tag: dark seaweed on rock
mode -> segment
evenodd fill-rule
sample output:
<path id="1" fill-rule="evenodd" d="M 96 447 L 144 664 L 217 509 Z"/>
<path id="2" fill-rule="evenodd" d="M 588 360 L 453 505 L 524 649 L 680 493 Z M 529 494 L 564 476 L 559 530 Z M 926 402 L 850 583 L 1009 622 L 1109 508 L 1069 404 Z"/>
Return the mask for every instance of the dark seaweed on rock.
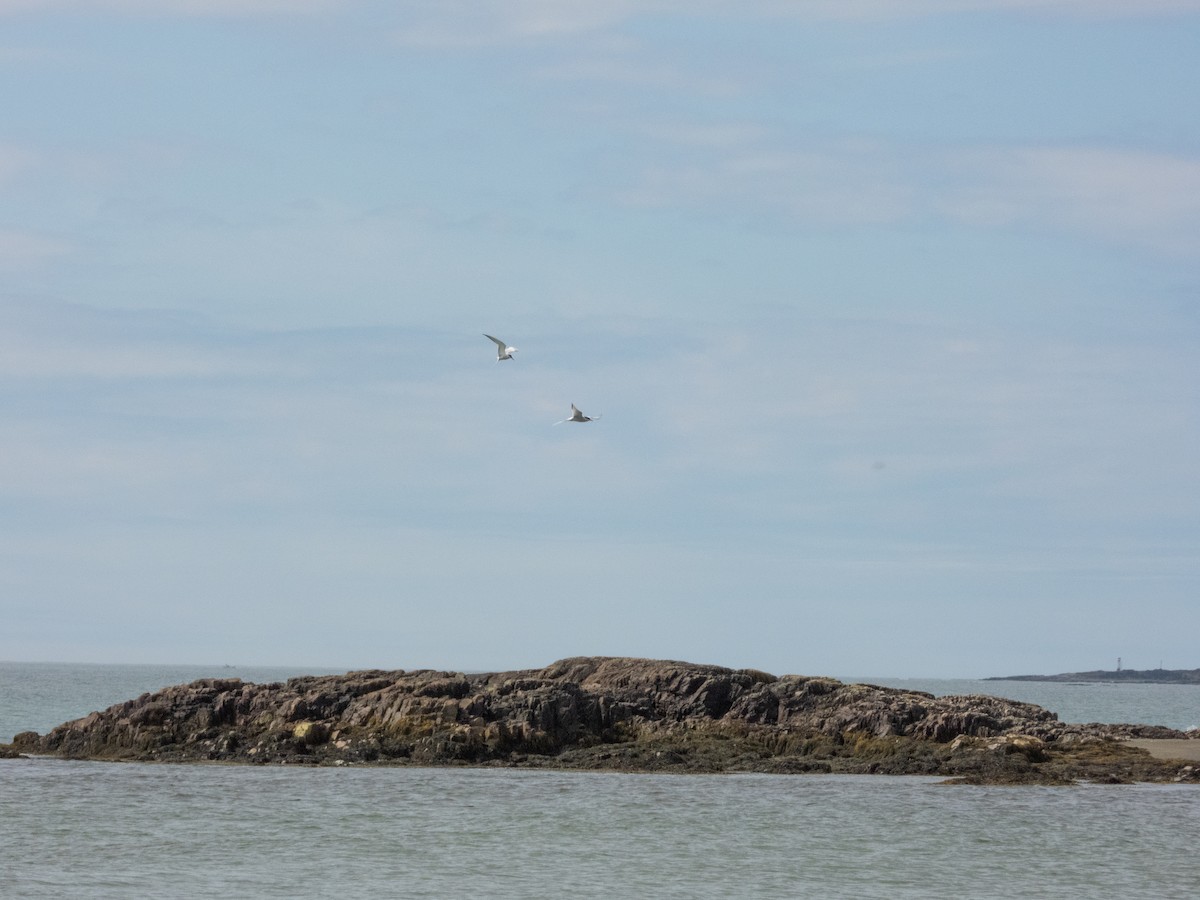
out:
<path id="1" fill-rule="evenodd" d="M 287 683 L 251 684 L 235 679 L 207 679 L 150 693 L 58 727 L 43 737 L 27 731 L 13 739 L 15 751 L 72 758 L 181 762 L 216 761 L 239 763 L 488 765 L 685 772 L 857 772 L 946 775 L 972 781 L 1064 783 L 1083 777 L 1125 781 L 1178 779 L 1178 768 L 1118 742 L 1122 737 L 1187 737 L 1182 733 L 1150 726 L 1067 725 L 1039 706 L 986 696 L 935 697 L 931 694 L 796 675 L 777 677 L 755 670 L 632 658 L 582 657 L 565 659 L 541 669 L 481 674 L 434 671 L 365 671 L 290 679 Z"/>

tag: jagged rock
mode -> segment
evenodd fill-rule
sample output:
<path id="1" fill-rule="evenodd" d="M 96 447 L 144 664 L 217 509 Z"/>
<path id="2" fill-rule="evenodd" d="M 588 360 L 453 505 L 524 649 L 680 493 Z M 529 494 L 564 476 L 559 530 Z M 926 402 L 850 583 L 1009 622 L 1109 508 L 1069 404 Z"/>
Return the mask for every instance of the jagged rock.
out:
<path id="1" fill-rule="evenodd" d="M 328 740 L 329 732 L 329 726 L 322 722 L 302 721 L 295 726 L 292 733 L 294 740 L 303 745 L 315 745 L 323 743 Z"/>
<path id="2" fill-rule="evenodd" d="M 1104 755 L 1120 757 L 1112 772 L 1156 777 L 1154 763 L 1144 751 L 1113 746 L 1116 737 L 1187 737 L 1183 733 L 1143 726 L 1066 725 L 1041 707 L 986 696 L 948 697 L 800 675 L 775 676 L 756 670 L 632 658 L 576 657 L 534 670 L 478 674 L 424 670 L 372 671 L 294 678 L 285 683 L 248 684 L 235 679 L 207 679 L 158 691 L 62 725 L 43 736 L 27 732 L 14 738 L 13 751 L 81 758 L 181 761 L 218 760 L 250 762 L 478 764 L 686 771 L 849 771 L 946 774 L 993 781 L 1070 779 L 1069 756 L 1088 755 L 1080 771 L 1094 775 Z"/>

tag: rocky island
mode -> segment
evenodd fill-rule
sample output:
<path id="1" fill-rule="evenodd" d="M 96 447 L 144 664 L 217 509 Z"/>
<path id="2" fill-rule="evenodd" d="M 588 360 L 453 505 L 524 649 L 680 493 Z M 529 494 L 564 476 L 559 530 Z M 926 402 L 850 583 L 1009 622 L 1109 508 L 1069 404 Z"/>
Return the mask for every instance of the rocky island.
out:
<path id="1" fill-rule="evenodd" d="M 1065 724 L 1039 706 L 986 696 L 935 697 L 931 694 L 799 675 L 776 676 L 755 670 L 645 659 L 584 657 L 565 659 L 541 669 L 479 674 L 439 671 L 362 671 L 258 685 L 235 679 L 207 679 L 154 692 L 54 728 L 46 736 L 24 731 L 2 752 L 78 759 L 326 765 L 476 765 L 624 771 L 926 774 L 979 783 L 1071 783 L 1077 781 L 1200 781 L 1200 771 L 1180 760 L 1161 760 L 1125 742 L 1128 738 L 1186 740 L 1196 735 L 1148 725 Z"/>

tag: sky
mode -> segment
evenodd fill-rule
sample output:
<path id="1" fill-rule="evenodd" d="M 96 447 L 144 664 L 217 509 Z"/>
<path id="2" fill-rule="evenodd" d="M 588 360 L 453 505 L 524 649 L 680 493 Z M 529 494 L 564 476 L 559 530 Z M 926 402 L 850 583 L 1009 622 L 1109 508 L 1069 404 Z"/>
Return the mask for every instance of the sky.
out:
<path id="1" fill-rule="evenodd" d="M 1200 665 L 1200 16 L 1200 0 L 746 0 L 742 1 L 0 0 L 0 660 L 503 670 L 533 668 L 574 655 L 629 655 L 834 677 L 958 677 Z M 555 426 L 573 403 L 599 421 Z M 486 331 L 520 349 L 500 363 Z"/>

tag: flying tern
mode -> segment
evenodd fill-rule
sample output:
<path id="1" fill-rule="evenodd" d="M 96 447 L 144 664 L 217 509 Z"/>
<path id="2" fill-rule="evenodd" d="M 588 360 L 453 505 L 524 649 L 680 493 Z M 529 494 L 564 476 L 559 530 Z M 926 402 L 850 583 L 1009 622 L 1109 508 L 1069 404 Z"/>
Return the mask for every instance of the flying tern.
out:
<path id="1" fill-rule="evenodd" d="M 572 403 L 571 406 L 571 416 L 554 424 L 562 424 L 565 422 L 584 422 L 595 421 L 601 418 L 601 416 L 590 417 L 585 415 Z"/>
<path id="2" fill-rule="evenodd" d="M 517 352 L 517 348 L 507 345 L 506 342 L 488 334 L 484 333 L 485 336 L 497 345 L 497 362 L 512 359 L 515 352 Z"/>

